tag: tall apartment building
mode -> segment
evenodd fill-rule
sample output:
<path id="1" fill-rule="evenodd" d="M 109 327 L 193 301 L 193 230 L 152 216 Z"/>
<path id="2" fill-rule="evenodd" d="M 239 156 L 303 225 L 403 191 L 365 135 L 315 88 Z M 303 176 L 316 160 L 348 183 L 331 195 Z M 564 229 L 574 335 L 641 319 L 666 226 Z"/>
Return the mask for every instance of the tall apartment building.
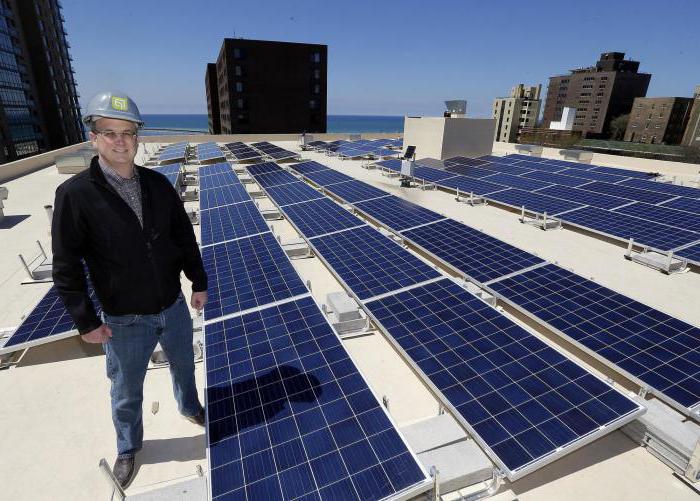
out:
<path id="1" fill-rule="evenodd" d="M 690 115 L 693 104 L 693 98 L 681 97 L 653 97 L 635 98 L 623 140 L 640 143 L 677 145 L 681 143 Z"/>
<path id="2" fill-rule="evenodd" d="M 602 138 L 610 137 L 609 124 L 612 119 L 630 112 L 635 98 L 645 96 L 652 74 L 638 73 L 639 61 L 624 60 L 624 53 L 618 52 L 602 53 L 599 60 L 594 66 L 572 70 L 569 75 L 554 76 L 550 78 L 543 118 L 544 126 L 548 128 L 551 121 L 559 121 L 564 107 L 577 108 L 573 130 L 581 132 L 585 137 Z"/>
<path id="3" fill-rule="evenodd" d="M 685 146 L 695 147 L 700 148 L 700 85 L 696 86 L 693 98 L 694 99 L 692 109 L 691 107 L 690 115 L 683 138 L 682 143 Z"/>
<path id="4" fill-rule="evenodd" d="M 80 119 L 80 111 L 73 71 L 60 3 L 55 0 L 5 0 L 0 3 L 0 142 L 0 163 L 10 161 L 83 141 L 84 134 Z"/>
<path id="5" fill-rule="evenodd" d="M 327 113 L 327 46 L 323 45 L 226 38 L 223 43 L 216 64 L 221 133 L 282 133 L 325 132 Z M 215 123 L 215 112 L 213 107 L 209 110 L 211 123 Z"/>
<path id="6" fill-rule="evenodd" d="M 497 121 L 494 136 L 494 141 L 515 143 L 519 134 L 523 127 L 535 127 L 539 115 L 541 103 L 540 97 L 541 89 L 541 84 L 534 86 L 524 86 L 524 84 L 519 84 L 511 89 L 510 97 L 498 98 L 494 100 L 493 111 L 493 118 Z"/>
<path id="7" fill-rule="evenodd" d="M 208 117 L 209 134 L 221 134 L 220 110 L 219 103 L 218 89 L 217 68 L 215 63 L 208 63 L 205 76 L 205 84 L 207 101 Z"/>

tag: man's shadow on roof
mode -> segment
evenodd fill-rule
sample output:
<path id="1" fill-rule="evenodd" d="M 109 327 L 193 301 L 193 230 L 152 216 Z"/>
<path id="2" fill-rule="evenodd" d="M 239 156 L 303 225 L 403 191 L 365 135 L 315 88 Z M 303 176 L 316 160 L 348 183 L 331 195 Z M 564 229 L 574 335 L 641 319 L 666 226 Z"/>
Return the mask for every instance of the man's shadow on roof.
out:
<path id="1" fill-rule="evenodd" d="M 209 436 L 211 442 L 217 442 L 265 422 L 276 421 L 316 406 L 316 402 L 322 393 L 321 384 L 315 376 L 306 373 L 295 367 L 284 365 L 273 369 L 260 376 L 229 384 L 222 384 L 207 388 L 207 398 L 210 423 Z"/>

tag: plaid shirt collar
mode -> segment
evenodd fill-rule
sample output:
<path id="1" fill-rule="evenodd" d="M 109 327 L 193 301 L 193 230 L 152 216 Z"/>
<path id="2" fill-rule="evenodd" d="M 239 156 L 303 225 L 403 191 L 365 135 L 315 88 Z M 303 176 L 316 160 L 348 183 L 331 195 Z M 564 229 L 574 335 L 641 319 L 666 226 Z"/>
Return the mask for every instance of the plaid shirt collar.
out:
<path id="1" fill-rule="evenodd" d="M 125 178 L 121 176 L 118 172 L 111 167 L 98 156 L 98 162 L 101 169 L 104 175 L 111 181 L 115 183 L 120 186 L 123 186 L 134 180 L 138 180 L 139 176 L 138 169 L 134 166 L 133 172 L 133 176 L 130 178 Z"/>

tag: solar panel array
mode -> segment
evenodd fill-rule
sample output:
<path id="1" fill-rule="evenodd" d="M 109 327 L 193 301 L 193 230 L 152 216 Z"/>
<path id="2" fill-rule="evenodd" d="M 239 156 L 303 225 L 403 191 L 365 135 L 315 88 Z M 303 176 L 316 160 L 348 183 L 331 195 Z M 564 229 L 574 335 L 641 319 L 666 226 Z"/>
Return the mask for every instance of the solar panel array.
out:
<path id="1" fill-rule="evenodd" d="M 693 238 L 688 236 L 688 231 L 696 235 L 695 240 L 700 241 L 700 235 L 694 218 L 689 212 L 700 215 L 700 189 L 654 182 L 651 175 L 628 170 L 517 155 L 501 157 L 488 155 L 477 159 L 458 157 L 444 160 L 444 170 L 417 163 L 414 178 L 450 189 L 472 194 L 500 204 L 541 214 L 545 212 L 561 221 L 625 241 L 631 238 L 640 246 L 664 252 L 681 250 Z M 400 160 L 377 161 L 378 166 L 388 170 L 400 171 Z M 693 253 L 686 253 L 685 259 L 700 265 Z M 664 210 L 659 207 L 674 208 L 683 213 Z"/>
<path id="2" fill-rule="evenodd" d="M 207 437 L 212 499 L 382 499 L 398 495 L 410 497 L 430 489 L 431 483 L 315 303 L 281 247 L 269 231 L 241 236 L 231 241 L 220 241 L 229 235 L 240 233 L 239 223 L 227 219 L 217 243 L 203 248 L 203 259 L 210 281 L 210 299 L 204 311 Z M 251 201 L 222 207 L 255 207 Z M 219 199 L 225 195 L 215 194 L 208 198 Z M 227 190 L 229 184 L 211 190 Z"/>
<path id="3" fill-rule="evenodd" d="M 616 368 L 686 414 L 700 409 L 700 329 L 672 317 L 557 266 L 550 264 L 493 283 L 489 287 L 498 295 L 561 332 L 571 340 Z"/>
<path id="4" fill-rule="evenodd" d="M 76 327 L 55 287 L 53 285 L 37 304 L 0 348 L 0 355 L 38 345 L 62 339 L 77 334 Z M 95 293 L 88 283 L 88 292 L 94 308 L 99 316 L 101 309 Z"/>
<path id="5" fill-rule="evenodd" d="M 342 141 L 328 144 L 325 148 L 328 153 L 344 158 L 356 158 L 367 157 L 378 158 L 396 156 L 401 153 L 394 148 L 401 147 L 397 140 L 382 139 L 366 140 L 361 140 L 352 141 Z"/>

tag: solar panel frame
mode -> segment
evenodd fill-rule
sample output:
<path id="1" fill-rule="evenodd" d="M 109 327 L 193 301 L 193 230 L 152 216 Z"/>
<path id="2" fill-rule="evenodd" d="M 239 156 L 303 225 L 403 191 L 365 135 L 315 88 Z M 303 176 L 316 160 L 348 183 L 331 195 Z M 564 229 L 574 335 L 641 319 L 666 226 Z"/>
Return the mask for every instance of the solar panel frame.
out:
<path id="1" fill-rule="evenodd" d="M 212 499 L 303 499 L 344 499 L 362 501 L 367 499 L 412 498 L 430 489 L 432 481 L 408 445 L 311 297 L 205 326 L 205 372 L 208 382 L 205 400 L 207 410 L 207 455 L 211 480 L 208 493 Z"/>
<path id="2" fill-rule="evenodd" d="M 687 416 L 700 412 L 700 392 L 697 379 L 700 375 L 700 350 L 698 343 L 700 329 L 553 264 L 549 264 L 486 286 L 490 292 L 533 320 L 544 324 L 554 332 L 604 364 L 613 368 Z M 696 395 L 691 405 L 685 405 L 663 391 L 655 388 L 649 378 L 643 379 L 632 371 L 650 372 L 651 363 L 686 368 L 691 362 L 697 372 L 686 378 L 695 388 Z M 622 364 L 625 358 L 631 358 L 633 353 L 639 354 L 639 362 Z M 539 291 L 556 286 L 548 297 Z M 678 332 L 677 341 L 666 336 L 673 331 Z M 520 302 L 514 298 L 525 295 L 529 300 Z M 600 302 L 607 302 L 616 309 L 604 306 Z M 579 301 L 585 294 L 589 294 L 589 299 Z M 586 328 L 594 330 L 594 334 L 587 334 Z M 639 336 L 645 332 L 649 340 Z M 529 309 L 526 304 L 534 305 L 533 310 Z M 562 295 L 562 287 L 566 288 L 566 294 Z M 533 287 L 528 287 L 527 282 L 533 282 Z M 653 350 L 643 357 L 643 352 Z M 694 347 L 685 344 L 694 342 Z M 663 371 L 668 376 L 672 371 Z M 690 330 L 696 334 L 686 334 Z"/>
<path id="3" fill-rule="evenodd" d="M 13 352 L 78 335 L 78 331 L 76 326 L 64 305 L 63 301 L 53 284 L 49 289 L 33 307 L 20 324 L 0 348 L 0 355 Z M 88 282 L 88 294 L 99 317 L 101 313 L 101 306 L 94 290 Z"/>
<path id="4" fill-rule="evenodd" d="M 250 201 L 208 209 L 200 211 L 201 247 L 204 247 L 230 240 L 238 239 L 253 235 L 270 231 L 265 220 L 258 210 L 254 202 Z"/>
<path id="5" fill-rule="evenodd" d="M 353 206 L 368 216 L 386 226 L 394 231 L 400 232 L 419 225 L 430 223 L 440 220 L 445 219 L 445 217 L 435 212 L 417 205 L 395 196 L 390 196 L 358 203 Z"/>
<path id="6" fill-rule="evenodd" d="M 619 428 L 645 412 L 644 407 L 624 396 L 614 388 L 577 364 L 450 280 L 446 279 L 365 303 L 367 313 L 388 335 L 388 340 L 440 398 L 475 440 L 512 482 L 607 433 L 612 424 Z M 442 315 L 423 313 L 416 328 L 405 326 L 416 316 L 412 309 L 435 311 L 420 301 L 419 294 L 438 299 L 443 290 L 457 298 L 458 314 L 441 309 Z M 589 413 L 604 411 L 602 402 L 621 407 L 620 416 L 610 423 L 602 424 L 605 414 L 589 417 L 577 407 L 599 400 L 601 407 L 586 407 Z M 587 395 L 592 398 L 577 404 L 558 414 L 541 403 L 551 407 L 549 401 L 537 398 L 549 394 L 559 401 Z M 398 324 L 377 313 L 380 309 L 395 308 L 397 304 L 404 309 L 393 317 L 402 319 Z M 517 461 L 525 461 L 522 452 L 532 460 L 508 465 L 502 457 L 506 452 L 506 441 Z M 466 341 L 466 336 L 477 334 L 474 321 L 489 327 L 479 340 Z M 545 440 L 551 444 L 540 459 L 533 458 L 525 447 L 534 451 L 542 448 Z M 465 343 L 459 347 L 465 354 L 455 352 L 443 341 L 447 336 L 452 344 L 458 341 Z M 440 319 L 440 328 L 425 333 L 433 327 L 428 320 Z M 556 444 L 557 434 L 568 429 L 569 435 Z M 452 327 L 445 319 L 462 320 L 458 328 Z M 472 424 L 465 415 L 481 416 L 482 420 Z M 574 428 L 580 428 L 580 438 L 573 443 L 569 437 L 576 434 Z M 561 419 L 556 428 L 544 428 L 545 424 Z M 391 332 L 403 334 L 404 345 Z M 526 442 L 525 432 L 536 431 Z M 487 338 L 492 335 L 501 341 L 495 342 Z M 501 370 L 508 359 L 508 370 Z M 516 379 L 508 374 L 519 374 L 521 378 Z M 572 380 L 559 385 L 555 381 Z M 414 337 L 408 347 L 408 336 Z M 430 354 L 446 348 L 435 356 Z M 467 381 L 473 393 L 466 389 Z M 474 357 L 467 362 L 467 354 Z M 431 366 L 435 371 L 425 372 Z"/>
<path id="7" fill-rule="evenodd" d="M 204 308 L 204 321 L 208 322 L 245 311 L 263 307 L 272 303 L 308 294 L 308 290 L 272 233 L 268 232 L 263 234 L 217 244 L 202 248 L 202 259 L 209 278 L 208 301 Z"/>

